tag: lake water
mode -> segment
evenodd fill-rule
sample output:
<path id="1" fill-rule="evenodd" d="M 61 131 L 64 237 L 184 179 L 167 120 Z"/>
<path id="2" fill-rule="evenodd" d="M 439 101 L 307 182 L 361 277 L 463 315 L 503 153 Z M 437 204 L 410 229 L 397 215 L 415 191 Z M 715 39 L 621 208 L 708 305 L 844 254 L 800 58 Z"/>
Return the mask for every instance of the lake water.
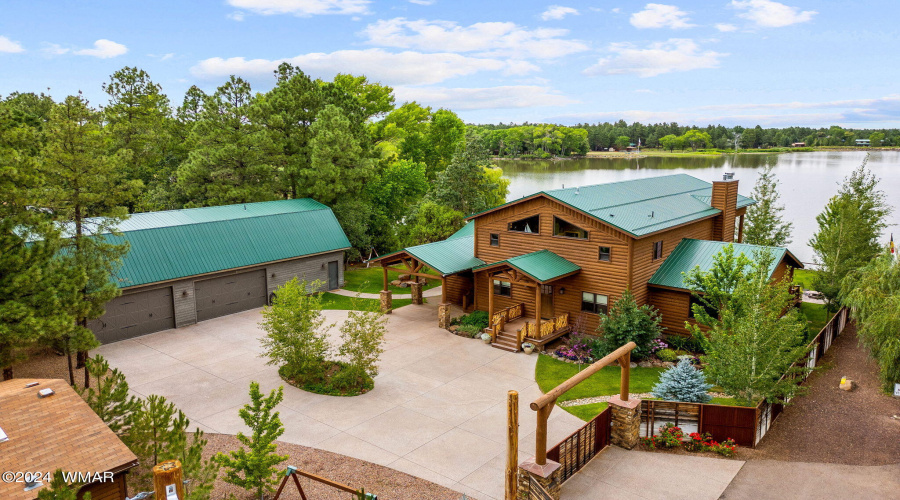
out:
<path id="1" fill-rule="evenodd" d="M 721 179 L 724 172 L 734 172 L 742 195 L 749 196 L 761 167 L 772 164 L 780 185 L 781 201 L 786 208 L 785 215 L 794 225 L 790 250 L 803 262 L 812 262 L 813 254 L 807 243 L 817 228 L 815 219 L 829 199 L 837 192 L 840 182 L 864 160 L 865 152 L 803 152 L 782 154 L 699 157 L 650 157 L 639 159 L 615 158 L 593 158 L 552 162 L 546 161 L 501 160 L 497 162 L 510 182 L 508 201 L 543 190 L 588 185 L 679 173 L 685 173 L 707 181 Z M 885 244 L 890 233 L 895 232 L 896 242 L 900 243 L 900 151 L 870 152 L 868 167 L 881 179 L 880 186 L 895 209 L 884 237 Z"/>

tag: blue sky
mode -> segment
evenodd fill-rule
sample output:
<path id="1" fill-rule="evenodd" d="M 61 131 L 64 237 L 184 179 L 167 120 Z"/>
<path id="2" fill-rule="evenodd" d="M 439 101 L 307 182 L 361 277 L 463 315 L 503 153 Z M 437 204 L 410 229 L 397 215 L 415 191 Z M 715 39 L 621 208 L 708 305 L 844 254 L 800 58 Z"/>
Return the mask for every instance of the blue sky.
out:
<path id="1" fill-rule="evenodd" d="M 272 88 L 271 69 L 287 59 L 315 77 L 330 79 L 337 72 L 361 74 L 394 87 L 399 102 L 417 99 L 421 104 L 452 109 L 468 122 L 555 122 L 567 124 L 622 119 L 642 122 L 721 123 L 726 125 L 900 127 L 900 71 L 896 63 L 900 45 L 897 22 L 900 6 L 896 0 L 841 2 L 829 0 L 744 0 L 632 2 L 602 1 L 332 0 L 103 1 L 5 0 L 0 8 L 0 95 L 15 91 L 47 91 L 57 99 L 80 90 L 96 105 L 107 101 L 100 87 L 112 72 L 126 65 L 145 68 L 177 105 L 190 84 L 211 91 L 233 73 L 247 78 L 259 92 Z"/>

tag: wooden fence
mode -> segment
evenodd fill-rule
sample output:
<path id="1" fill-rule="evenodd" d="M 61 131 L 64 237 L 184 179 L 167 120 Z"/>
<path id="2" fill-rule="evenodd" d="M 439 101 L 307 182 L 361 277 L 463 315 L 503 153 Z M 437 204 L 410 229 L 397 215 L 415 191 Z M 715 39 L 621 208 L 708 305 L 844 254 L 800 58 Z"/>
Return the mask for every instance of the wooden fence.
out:
<path id="1" fill-rule="evenodd" d="M 547 451 L 547 458 L 560 463 L 561 476 L 560 481 L 564 482 L 583 467 L 599 452 L 609 445 L 611 430 L 611 411 L 608 406 L 606 409 L 574 433 Z"/>
<path id="2" fill-rule="evenodd" d="M 691 432 L 710 433 L 713 439 L 719 441 L 731 438 L 740 446 L 755 447 L 783 410 L 784 404 L 763 402 L 755 407 L 742 407 L 665 401 L 643 400 L 641 410 L 641 435 L 646 436 L 653 436 L 661 426 L 668 422 L 680 427 L 687 434 Z M 803 383 L 839 334 L 843 331 L 849 320 L 849 309 L 841 308 L 809 344 L 810 349 L 808 357 L 795 363 L 794 367 L 803 369 L 790 371 L 783 376 L 793 378 L 797 384 Z"/>

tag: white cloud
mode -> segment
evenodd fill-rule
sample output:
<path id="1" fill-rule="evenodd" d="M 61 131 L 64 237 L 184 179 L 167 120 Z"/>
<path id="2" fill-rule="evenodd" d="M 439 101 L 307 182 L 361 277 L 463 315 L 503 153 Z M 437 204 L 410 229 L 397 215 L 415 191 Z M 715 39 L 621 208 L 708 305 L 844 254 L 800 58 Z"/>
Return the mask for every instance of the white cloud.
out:
<path id="1" fill-rule="evenodd" d="M 569 15 L 579 15 L 579 11 L 574 8 L 556 5 L 552 5 L 545 11 L 541 14 L 541 18 L 546 21 L 547 20 L 560 20 Z"/>
<path id="2" fill-rule="evenodd" d="M 522 108 L 548 106 L 562 106 L 579 102 L 556 92 L 545 86 L 517 85 L 519 86 L 501 86 L 485 88 L 451 88 L 429 87 L 395 87 L 395 93 L 399 101 L 416 101 L 424 105 L 459 110 L 500 109 Z"/>
<path id="3" fill-rule="evenodd" d="M 148 54 L 148 57 L 158 59 L 161 61 L 165 61 L 170 59 L 174 57 L 176 55 L 173 53 L 168 53 L 164 54 Z"/>
<path id="4" fill-rule="evenodd" d="M 611 9 L 611 12 L 614 13 L 619 13 L 621 12 L 621 8 L 616 7 L 616 8 Z"/>
<path id="5" fill-rule="evenodd" d="M 20 43 L 12 40 L 4 36 L 0 36 L 0 53 L 19 53 L 24 52 L 25 49 L 23 47 Z"/>
<path id="6" fill-rule="evenodd" d="M 41 50 L 45 53 L 51 55 L 61 55 L 69 52 L 70 49 L 62 47 L 61 45 L 52 43 L 47 43 L 45 42 Z"/>
<path id="7" fill-rule="evenodd" d="M 770 0 L 732 0 L 731 6 L 739 10 L 745 11 L 738 16 L 749 20 L 758 26 L 763 27 L 782 27 L 804 22 L 810 21 L 817 12 L 815 11 L 801 11 L 796 7 L 789 6 L 781 3 Z"/>
<path id="8" fill-rule="evenodd" d="M 641 49 L 627 43 L 614 43 L 610 45 L 608 50 L 616 55 L 600 59 L 594 66 L 585 69 L 584 73 L 590 75 L 604 74 L 608 75 L 625 74 L 635 74 L 641 77 L 650 77 L 672 72 L 688 71 L 698 69 L 713 68 L 719 66 L 719 59 L 727 54 L 710 51 L 701 51 L 699 45 L 690 39 L 670 39 L 664 42 L 651 43 L 647 48 Z"/>
<path id="9" fill-rule="evenodd" d="M 392 53 L 377 48 L 365 50 L 345 50 L 328 53 L 311 53 L 283 59 L 256 59 L 248 60 L 242 57 L 224 58 L 215 57 L 201 61 L 190 70 L 195 76 L 203 78 L 221 78 L 234 74 L 247 77 L 260 76 L 270 76 L 280 63 L 289 62 L 315 77 L 330 79 L 337 73 L 365 74 L 370 80 L 382 82 L 389 85 L 415 85 L 434 84 L 456 77 L 464 76 L 484 71 L 495 71 L 510 75 L 523 75 L 539 70 L 533 64 L 523 61 L 508 61 L 490 58 L 479 58 L 449 53 L 426 53 L 407 51 L 399 53 Z"/>
<path id="10" fill-rule="evenodd" d="M 235 11 L 235 12 L 227 14 L 226 17 L 235 21 L 240 22 L 244 20 L 245 18 L 245 13 L 241 11 Z"/>
<path id="11" fill-rule="evenodd" d="M 717 23 L 715 26 L 716 29 L 721 32 L 731 32 L 735 31 L 739 28 L 738 27 L 732 24 L 724 23 Z"/>
<path id="12" fill-rule="evenodd" d="M 419 5 L 426 5 L 424 6 L 432 5 L 437 1 L 435 0 L 407 0 L 411 3 Z"/>
<path id="13" fill-rule="evenodd" d="M 380 20 L 367 26 L 361 33 L 368 38 L 367 42 L 372 45 L 428 51 L 457 52 L 471 52 L 488 57 L 500 57 L 552 59 L 587 50 L 588 46 L 579 41 L 560 38 L 568 34 L 568 30 L 543 28 L 530 30 L 510 22 L 492 22 L 476 23 L 469 26 L 462 26 L 450 21 L 408 20 L 403 17 L 387 20 Z"/>
<path id="14" fill-rule="evenodd" d="M 662 28 L 667 27 L 673 29 L 681 29 L 693 27 L 694 25 L 689 23 L 689 19 L 687 13 L 681 10 L 677 6 L 652 3 L 647 3 L 643 11 L 632 14 L 630 22 L 633 26 L 640 29 L 657 28 Z"/>
<path id="15" fill-rule="evenodd" d="M 104 59 L 116 57 L 124 54 L 128 52 L 127 46 L 110 40 L 100 39 L 94 42 L 94 48 L 90 49 L 82 49 L 73 51 L 72 54 L 79 55 L 90 56 Z"/>
<path id="16" fill-rule="evenodd" d="M 228 0 L 229 5 L 248 10 L 255 13 L 264 15 L 291 14 L 299 16 L 308 16 L 324 14 L 360 14 L 367 13 L 370 0 Z"/>

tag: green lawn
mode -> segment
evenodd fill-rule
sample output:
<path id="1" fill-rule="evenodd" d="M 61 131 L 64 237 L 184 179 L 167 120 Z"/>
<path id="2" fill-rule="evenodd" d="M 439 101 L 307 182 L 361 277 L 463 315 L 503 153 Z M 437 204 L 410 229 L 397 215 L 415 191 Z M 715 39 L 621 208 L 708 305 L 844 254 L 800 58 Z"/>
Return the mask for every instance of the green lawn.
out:
<path id="1" fill-rule="evenodd" d="M 323 301 L 322 302 L 323 309 L 334 310 L 349 310 L 354 309 L 353 304 L 355 299 L 356 301 L 357 309 L 366 309 L 377 310 L 379 307 L 379 299 L 357 299 L 327 292 L 322 294 Z M 391 302 L 394 309 L 396 309 L 411 304 L 411 299 L 395 299 Z"/>
<path id="2" fill-rule="evenodd" d="M 351 268 L 346 270 L 344 274 L 345 283 L 343 288 L 350 291 L 378 294 L 382 290 L 383 278 L 383 272 L 381 267 L 373 267 L 369 268 Z M 389 289 L 395 293 L 410 294 L 410 289 L 389 285 Z M 439 286 L 441 282 L 438 278 L 437 280 L 430 280 L 423 286 L 423 290 L 425 290 Z M 393 271 L 388 271 L 388 278 L 390 282 L 397 279 L 400 273 Z M 424 270 L 429 274 L 436 274 L 433 270 Z"/>
<path id="3" fill-rule="evenodd" d="M 800 310 L 806 317 L 809 322 L 809 330 L 808 339 L 812 339 L 827 323 L 832 318 L 833 314 L 829 312 L 824 304 L 819 304 L 804 302 L 800 306 Z"/>
<path id="4" fill-rule="evenodd" d="M 803 290 L 812 290 L 812 281 L 816 273 L 816 270 L 796 269 L 793 273 L 793 283 L 801 286 Z"/>
<path id="5" fill-rule="evenodd" d="M 595 403 L 562 408 L 573 415 L 585 421 L 589 421 L 591 420 L 606 409 L 609 404 L 605 402 Z"/>

